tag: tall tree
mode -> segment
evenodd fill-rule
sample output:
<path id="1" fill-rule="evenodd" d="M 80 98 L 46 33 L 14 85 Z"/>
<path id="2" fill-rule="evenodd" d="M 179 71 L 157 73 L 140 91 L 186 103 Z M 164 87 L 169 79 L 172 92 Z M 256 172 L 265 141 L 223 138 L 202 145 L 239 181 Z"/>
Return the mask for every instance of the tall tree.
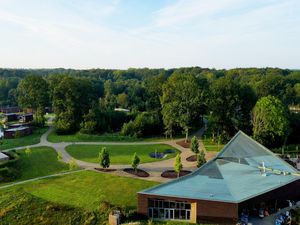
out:
<path id="1" fill-rule="evenodd" d="M 181 127 L 186 135 L 186 142 L 190 130 L 195 123 L 199 125 L 201 110 L 201 106 L 204 102 L 204 89 L 206 83 L 205 80 L 200 80 L 193 76 L 188 74 L 186 75 L 178 74 L 178 73 L 171 76 L 168 80 L 163 86 L 163 94 L 161 98 L 162 109 L 163 119 L 166 130 L 169 134 L 173 132 L 173 126 L 176 125 Z"/>
<path id="2" fill-rule="evenodd" d="M 251 110 L 255 103 L 255 96 L 253 92 L 249 87 L 245 86 L 241 87 L 238 83 L 233 77 L 227 76 L 214 81 L 210 89 L 209 108 L 211 113 L 211 117 L 214 124 L 214 129 L 217 134 L 222 138 L 222 141 L 226 141 L 230 139 L 238 129 L 247 130 L 247 126 L 250 122 L 250 118 Z"/>
<path id="3" fill-rule="evenodd" d="M 288 136 L 288 132 L 289 128 L 286 109 L 282 102 L 277 98 L 273 96 L 268 96 L 260 98 L 253 109 L 252 117 L 253 125 L 253 134 L 255 139 L 261 143 L 267 146 L 271 146 L 277 143 L 277 144 L 283 141 Z"/>
<path id="4" fill-rule="evenodd" d="M 64 77 L 58 84 L 55 88 L 53 94 L 53 103 L 54 111 L 56 114 L 56 121 L 55 125 L 58 133 L 69 133 L 74 132 L 78 130 L 83 119 L 83 115 L 86 114 L 96 100 L 96 95 L 92 85 L 90 81 L 86 79 L 78 79 L 70 77 Z"/>
<path id="5" fill-rule="evenodd" d="M 22 80 L 20 82 L 17 89 L 18 95 L 18 102 L 21 107 L 26 108 L 32 108 L 35 112 L 35 117 L 36 121 L 39 125 L 44 126 L 44 121 L 45 108 L 48 104 L 49 102 L 48 89 L 48 85 L 46 81 L 40 76 L 28 75 L 30 76 L 27 76 Z"/>

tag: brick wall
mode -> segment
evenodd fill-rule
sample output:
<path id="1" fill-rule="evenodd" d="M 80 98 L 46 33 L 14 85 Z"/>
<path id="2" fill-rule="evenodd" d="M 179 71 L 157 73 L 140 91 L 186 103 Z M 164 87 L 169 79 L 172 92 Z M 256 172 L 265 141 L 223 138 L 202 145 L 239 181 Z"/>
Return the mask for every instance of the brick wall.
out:
<path id="1" fill-rule="evenodd" d="M 148 198 L 156 198 L 166 200 L 181 201 L 193 203 L 196 203 L 196 212 L 197 220 L 203 222 L 214 222 L 232 224 L 236 222 L 238 218 L 238 205 L 234 203 L 219 202 L 213 201 L 200 200 L 181 198 L 168 197 L 162 196 L 158 196 L 143 194 L 138 194 L 138 213 L 147 216 L 148 212 Z"/>

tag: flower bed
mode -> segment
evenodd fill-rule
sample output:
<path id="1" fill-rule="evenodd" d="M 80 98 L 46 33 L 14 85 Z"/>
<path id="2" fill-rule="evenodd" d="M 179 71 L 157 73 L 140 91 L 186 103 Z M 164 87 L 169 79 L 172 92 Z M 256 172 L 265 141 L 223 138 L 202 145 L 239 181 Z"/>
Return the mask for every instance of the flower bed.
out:
<path id="1" fill-rule="evenodd" d="M 123 171 L 130 174 L 140 177 L 148 177 L 150 176 L 149 173 L 146 172 L 146 171 L 139 169 L 135 170 L 131 168 L 125 168 Z"/>
<path id="2" fill-rule="evenodd" d="M 178 174 L 173 170 L 166 170 L 168 171 L 164 171 L 161 175 L 162 177 L 167 178 L 172 178 L 170 179 L 178 178 Z M 179 177 L 181 177 L 187 175 L 191 173 L 191 171 L 186 170 L 182 170 L 179 175 Z"/>

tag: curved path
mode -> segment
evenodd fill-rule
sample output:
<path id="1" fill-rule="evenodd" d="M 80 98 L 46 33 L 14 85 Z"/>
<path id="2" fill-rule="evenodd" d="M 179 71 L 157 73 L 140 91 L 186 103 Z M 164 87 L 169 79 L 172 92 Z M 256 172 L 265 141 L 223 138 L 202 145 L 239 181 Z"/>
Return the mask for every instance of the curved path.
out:
<path id="1" fill-rule="evenodd" d="M 184 139 L 169 140 L 165 141 L 149 142 L 65 142 L 55 143 L 49 142 L 47 138 L 49 134 L 53 131 L 54 127 L 49 127 L 48 131 L 41 136 L 40 143 L 33 145 L 27 147 L 34 147 L 47 146 L 55 149 L 57 153 L 61 154 L 63 162 L 68 163 L 73 157 L 65 150 L 68 145 L 76 144 L 87 145 L 131 145 L 164 144 L 169 145 L 177 149 L 181 152 L 181 156 L 183 168 L 187 170 L 196 170 L 196 162 L 187 162 L 186 158 L 194 154 L 190 149 L 182 147 L 175 142 L 177 142 Z M 146 171 L 151 175 L 145 179 L 163 182 L 169 180 L 160 176 L 163 171 L 168 170 L 172 170 L 174 163 L 174 158 L 170 159 L 154 162 L 140 164 L 139 168 Z M 99 163 L 92 163 L 79 160 L 76 160 L 78 165 L 79 166 L 86 169 L 94 170 L 95 168 L 99 168 Z M 131 167 L 131 165 L 111 165 L 110 168 L 117 169 L 116 174 L 124 176 L 133 176 L 121 171 L 125 168 Z M 204 127 L 194 134 L 200 138 L 205 130 L 205 127 Z M 24 145 L 23 147 L 13 148 L 17 150 L 24 149 Z M 200 148 L 205 149 L 201 141 L 200 142 Z M 12 149 L 8 149 L 4 151 L 8 151 Z"/>

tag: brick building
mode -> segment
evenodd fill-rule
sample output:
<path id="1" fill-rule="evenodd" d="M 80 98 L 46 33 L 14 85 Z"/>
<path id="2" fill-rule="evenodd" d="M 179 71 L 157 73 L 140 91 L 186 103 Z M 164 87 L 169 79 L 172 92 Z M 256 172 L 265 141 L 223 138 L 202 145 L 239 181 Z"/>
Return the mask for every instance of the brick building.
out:
<path id="1" fill-rule="evenodd" d="M 217 223 L 228 223 L 233 224 L 237 222 L 242 211 L 249 210 L 255 216 L 255 209 L 266 208 L 271 212 L 288 205 L 287 200 L 300 200 L 300 175 L 298 171 L 263 146 L 240 131 L 233 138 L 214 159 L 209 162 L 189 175 L 177 179 L 140 192 L 138 194 L 138 212 L 152 219 L 163 220 L 176 220 L 192 222 Z"/>

